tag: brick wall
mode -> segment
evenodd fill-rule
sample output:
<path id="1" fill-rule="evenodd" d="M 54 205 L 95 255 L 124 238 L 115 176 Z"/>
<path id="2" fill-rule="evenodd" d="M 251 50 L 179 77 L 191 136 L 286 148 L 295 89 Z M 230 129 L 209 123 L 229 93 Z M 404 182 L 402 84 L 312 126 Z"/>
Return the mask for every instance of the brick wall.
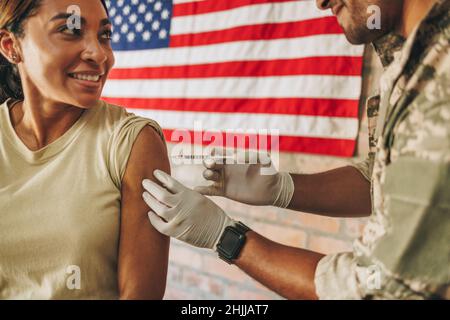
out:
<path id="1" fill-rule="evenodd" d="M 365 219 L 342 219 L 328 218 L 271 207 L 264 208 L 247 206 L 230 200 L 213 198 L 227 213 L 249 225 L 252 229 L 273 240 L 287 245 L 304 248 L 323 253 L 331 253 L 351 250 L 351 241 L 361 233 Z M 282 299 L 280 297 L 246 275 L 234 266 L 230 266 L 216 257 L 216 255 L 208 250 L 194 248 L 174 239 L 171 243 L 168 282 L 165 299 Z M 288 154 L 280 154 L 280 170 L 298 173 L 312 173 L 327 170 L 345 165 L 352 161 L 358 161 L 364 158 L 367 153 L 367 125 L 363 100 L 375 90 L 380 71 L 380 66 L 371 48 L 366 48 L 365 58 L 364 75 L 360 112 L 361 116 L 361 126 L 359 136 L 358 148 L 355 158 L 349 159 L 308 155 Z M 202 166 L 172 166 L 173 175 L 188 185 L 193 185 L 199 183 L 192 177 L 201 177 Z"/>

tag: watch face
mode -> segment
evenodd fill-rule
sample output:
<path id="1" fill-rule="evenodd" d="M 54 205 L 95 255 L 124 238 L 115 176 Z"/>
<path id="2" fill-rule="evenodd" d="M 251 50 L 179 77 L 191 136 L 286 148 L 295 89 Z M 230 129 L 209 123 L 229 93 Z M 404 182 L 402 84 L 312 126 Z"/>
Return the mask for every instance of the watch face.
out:
<path id="1" fill-rule="evenodd" d="M 237 234 L 233 232 L 225 232 L 225 233 L 222 239 L 221 244 L 223 247 L 228 249 L 233 248 L 235 247 L 239 240 L 239 234 Z"/>
<path id="2" fill-rule="evenodd" d="M 245 237 L 232 229 L 226 229 L 220 242 L 219 248 L 222 254 L 226 256 L 227 258 L 234 259 L 239 252 L 240 248 L 242 245 L 245 238 Z"/>

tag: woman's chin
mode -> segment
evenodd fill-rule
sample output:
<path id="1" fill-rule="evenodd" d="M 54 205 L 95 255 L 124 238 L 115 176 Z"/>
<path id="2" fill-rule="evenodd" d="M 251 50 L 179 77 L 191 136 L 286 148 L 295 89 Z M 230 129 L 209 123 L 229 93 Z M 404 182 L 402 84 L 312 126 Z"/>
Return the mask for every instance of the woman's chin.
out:
<path id="1" fill-rule="evenodd" d="M 97 88 L 86 88 L 79 85 L 73 87 L 69 87 L 67 94 L 70 96 L 69 100 L 73 101 L 72 105 L 76 105 L 76 106 L 84 108 L 88 108 L 91 106 L 95 105 L 98 101 L 100 99 L 103 87 L 100 83 Z"/>
<path id="2" fill-rule="evenodd" d="M 74 99 L 74 103 L 71 104 L 75 105 L 81 108 L 90 108 L 96 105 L 99 99 L 100 99 L 100 95 L 91 95 L 93 96 L 83 97 L 77 97 Z"/>

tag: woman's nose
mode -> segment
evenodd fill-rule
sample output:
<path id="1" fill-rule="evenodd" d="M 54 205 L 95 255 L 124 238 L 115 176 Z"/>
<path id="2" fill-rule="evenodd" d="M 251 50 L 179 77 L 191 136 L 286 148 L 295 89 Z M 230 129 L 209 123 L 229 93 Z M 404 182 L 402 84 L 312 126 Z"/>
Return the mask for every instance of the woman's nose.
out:
<path id="1" fill-rule="evenodd" d="M 82 58 L 89 61 L 94 62 L 99 65 L 103 64 L 107 59 L 107 56 L 103 48 L 99 42 L 98 39 L 91 39 L 93 40 L 86 39 L 86 44 L 84 52 L 83 50 Z"/>
<path id="2" fill-rule="evenodd" d="M 330 8 L 330 0 L 316 0 L 316 4 L 319 9 L 321 10 L 325 10 Z"/>

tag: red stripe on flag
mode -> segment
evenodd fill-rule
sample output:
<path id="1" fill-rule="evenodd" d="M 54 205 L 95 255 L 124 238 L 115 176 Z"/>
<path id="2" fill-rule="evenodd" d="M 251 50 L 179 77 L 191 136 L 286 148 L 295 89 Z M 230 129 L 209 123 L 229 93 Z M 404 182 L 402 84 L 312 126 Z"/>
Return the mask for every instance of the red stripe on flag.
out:
<path id="1" fill-rule="evenodd" d="M 279 136 L 279 151 L 284 152 L 296 152 L 327 155 L 345 157 L 349 157 L 353 156 L 356 144 L 356 140 L 336 139 L 315 138 L 286 136 Z M 205 145 L 223 146 L 228 136 L 229 141 L 233 141 L 233 145 L 226 145 L 227 148 L 237 147 L 236 140 L 245 138 L 245 148 L 253 147 L 249 145 L 249 137 L 255 137 L 255 135 L 248 134 L 224 133 L 215 134 L 222 136 L 221 141 L 216 141 L 212 138 L 210 140 L 204 136 L 205 132 L 195 132 L 188 130 L 178 130 L 164 129 L 163 131 L 167 141 L 174 143 L 200 144 Z M 271 136 L 266 137 L 256 137 L 258 149 L 262 139 L 263 143 L 267 143 L 268 150 L 276 151 L 277 146 L 271 146 Z M 196 141 L 195 136 L 200 137 L 200 141 Z M 213 137 L 214 133 L 208 131 Z"/>
<path id="2" fill-rule="evenodd" d="M 125 98 L 102 97 L 102 99 L 109 103 L 119 105 L 131 109 L 139 109 L 154 110 L 202 112 L 233 113 L 283 114 L 313 116 L 358 118 L 358 108 L 359 100 L 327 99 L 287 98 L 245 99 L 155 99 Z"/>
<path id="3" fill-rule="evenodd" d="M 170 37 L 170 47 L 178 47 L 197 46 L 231 42 L 251 40 L 267 40 L 293 38 L 304 37 L 316 35 L 331 34 L 342 34 L 343 32 L 337 21 L 336 17 L 332 16 L 295 22 L 263 24 L 237 27 L 224 30 L 213 31 L 198 33 L 175 35 Z"/>
<path id="4" fill-rule="evenodd" d="M 216 0 L 208 0 L 204 1 L 198 1 L 186 3 L 177 4 L 173 6 L 173 16 L 176 17 L 191 15 L 208 13 L 233 9 L 240 7 L 251 5 L 263 4 L 272 3 L 278 3 L 298 1 L 299 0 L 232 0 L 234 1 L 224 0 L 220 1 Z"/>
<path id="5" fill-rule="evenodd" d="M 129 68 L 113 69 L 109 75 L 109 79 L 121 80 L 122 79 L 173 79 L 196 78 L 225 77 L 249 77 L 272 76 L 301 75 L 322 75 L 359 76 L 361 73 L 363 60 L 362 57 L 326 56 L 328 57 L 318 57 L 294 59 L 275 60 L 263 61 L 242 61 L 193 65 L 173 66 L 138 68 Z"/>
<path id="6" fill-rule="evenodd" d="M 280 136 L 280 151 L 291 152 L 296 152 L 314 154 L 318 154 L 330 156 L 348 157 L 352 157 L 354 155 L 356 144 L 356 140 L 338 139 L 314 138 L 303 137 L 285 136 Z"/>

